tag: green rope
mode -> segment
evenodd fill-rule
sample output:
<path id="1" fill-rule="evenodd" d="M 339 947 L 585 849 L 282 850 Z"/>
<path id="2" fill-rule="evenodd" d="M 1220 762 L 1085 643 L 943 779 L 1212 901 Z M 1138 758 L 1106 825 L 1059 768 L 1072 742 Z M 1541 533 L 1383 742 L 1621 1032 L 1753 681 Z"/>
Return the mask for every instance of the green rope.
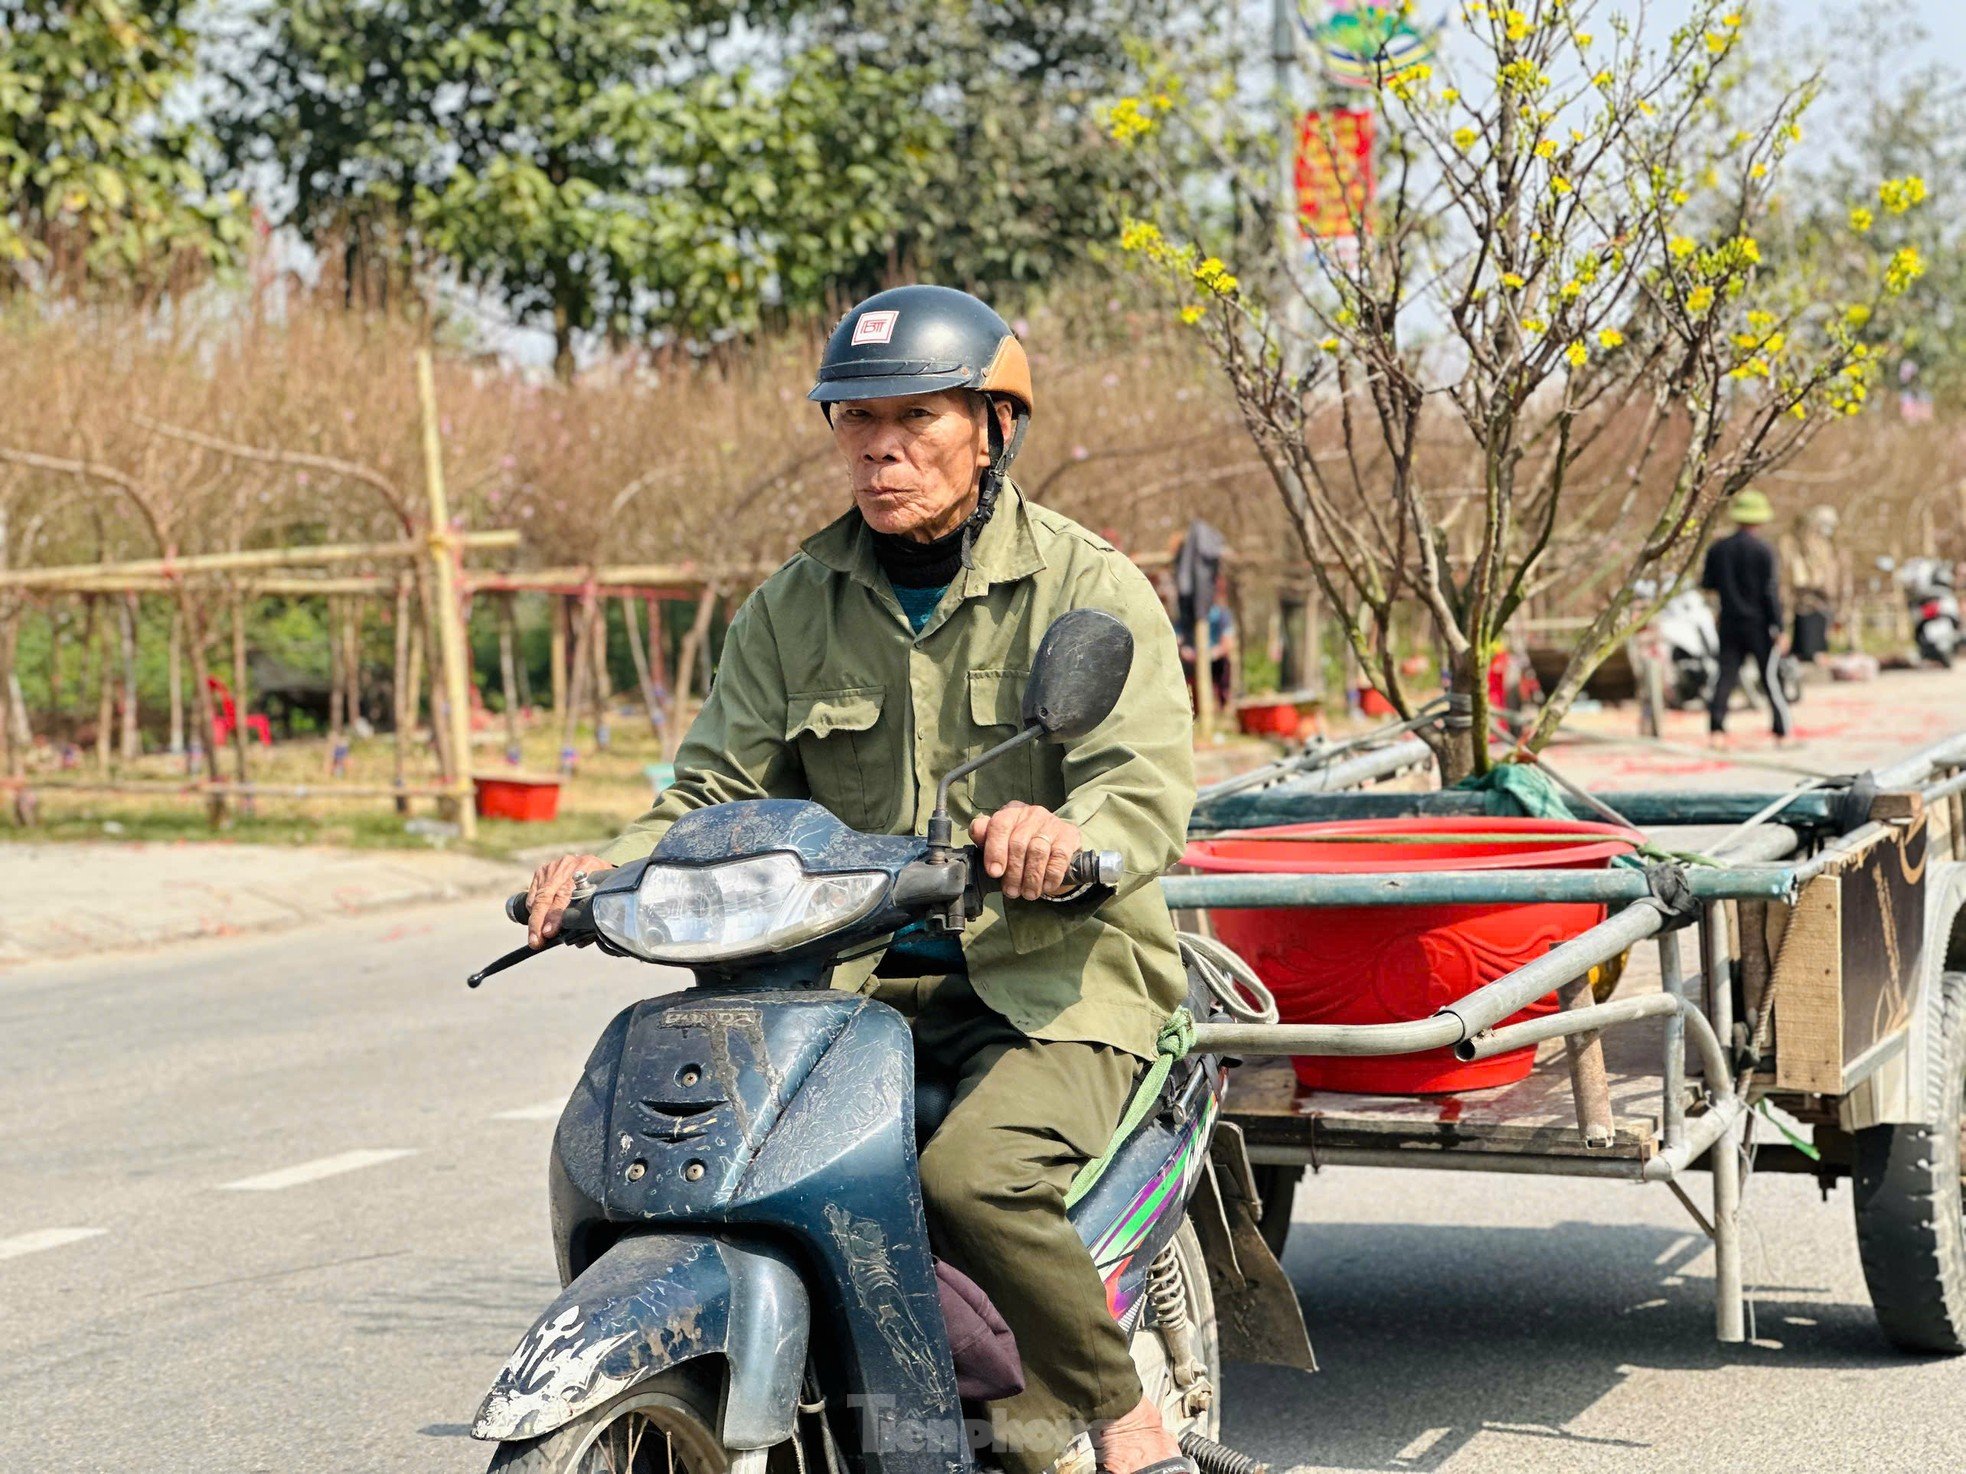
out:
<path id="1" fill-rule="evenodd" d="M 1156 1056 L 1136 1086 L 1113 1136 L 1102 1154 L 1082 1167 L 1069 1187 L 1065 1201 L 1068 1209 L 1076 1205 L 1091 1189 L 1108 1168 L 1122 1146 L 1153 1109 L 1176 1061 L 1191 1052 L 1195 1041 L 1195 1022 L 1186 1008 L 1176 1008 L 1158 1033 Z"/>

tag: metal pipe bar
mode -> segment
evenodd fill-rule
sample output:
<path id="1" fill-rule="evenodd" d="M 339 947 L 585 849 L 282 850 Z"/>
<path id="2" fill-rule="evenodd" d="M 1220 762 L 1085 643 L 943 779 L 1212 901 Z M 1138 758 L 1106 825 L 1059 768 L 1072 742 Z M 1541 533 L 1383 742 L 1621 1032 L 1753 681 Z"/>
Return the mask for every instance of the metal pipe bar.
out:
<path id="1" fill-rule="evenodd" d="M 1263 789 L 1251 783 L 1232 793 L 1203 792 L 1196 811 L 1211 829 L 1263 824 L 1392 818 L 1423 814 L 1446 817 L 1489 817 L 1487 794 L 1460 790 L 1417 792 L 1352 791 L 1335 792 L 1306 789 L 1288 780 Z M 1593 794 L 1642 829 L 1682 825 L 1739 825 L 1786 795 L 1770 791 L 1701 793 L 1685 791 L 1609 790 Z M 1784 824 L 1818 831 L 1833 824 L 1834 792 L 1819 791 L 1802 794 L 1779 811 Z"/>
<path id="2" fill-rule="evenodd" d="M 1666 1147 L 1671 1148 L 1683 1138 L 1685 1130 L 1685 1019 L 1688 1002 L 1681 976 L 1677 932 L 1660 937 L 1658 944 L 1662 991 L 1674 1001 L 1674 1009 L 1667 1022 L 1663 1041 L 1662 1092 L 1662 1130 Z"/>
<path id="3" fill-rule="evenodd" d="M 1319 1055 L 1374 1056 L 1450 1047 L 1487 1029 L 1597 964 L 1608 961 L 1661 928 L 1664 917 L 1654 905 L 1634 905 L 1507 975 L 1450 1004 L 1428 1019 L 1401 1023 L 1360 1025 L 1202 1024 L 1196 1027 L 1195 1052 L 1222 1052 L 1240 1055 Z"/>
<path id="4" fill-rule="evenodd" d="M 1223 1053 L 1242 1056 L 1372 1056 L 1398 1054 L 1450 1047 L 1464 1037 L 1460 1020 L 1437 1015 L 1420 1021 L 1361 1025 L 1301 1025 L 1246 1023 L 1206 1023 L 1196 1025 L 1194 1053 Z"/>
<path id="5" fill-rule="evenodd" d="M 1175 909 L 1372 906 L 1377 905 L 1488 905 L 1553 902 L 1572 902 L 1614 905 L 1644 900 L 1651 894 L 1644 874 L 1633 868 L 1596 871 L 1548 871 L 1520 870 L 1350 873 L 1225 873 L 1170 875 L 1160 882 L 1168 905 Z M 1690 867 L 1686 877 L 1695 898 L 1790 900 L 1797 882 L 1793 865 Z"/>
<path id="6" fill-rule="evenodd" d="M 1914 751 L 1897 762 L 1875 770 L 1872 775 L 1879 790 L 1893 791 L 1911 788 L 1923 783 L 1935 769 L 1966 766 L 1966 733 L 1956 733 Z"/>
<path id="7" fill-rule="evenodd" d="M 1563 1176 L 1642 1181 L 1645 1162 L 1629 1158 L 1530 1154 L 1438 1148 L 1410 1149 L 1336 1147 L 1320 1143 L 1314 1158 L 1308 1146 L 1249 1143 L 1245 1149 L 1252 1164 L 1320 1167 L 1341 1166 L 1487 1172 L 1509 1175 Z"/>
<path id="8" fill-rule="evenodd" d="M 1587 1008 L 1552 1015 L 1492 1030 L 1454 1045 L 1455 1057 L 1464 1062 L 1473 1062 L 1572 1033 L 1603 1030 L 1617 1025 L 1678 1012 L 1678 1003 L 1666 994 L 1660 993 L 1613 1000 Z"/>
<path id="9" fill-rule="evenodd" d="M 1234 795 L 1273 786 L 1297 794 L 1329 793 L 1343 790 L 1432 760 L 1432 751 L 1422 738 L 1409 738 L 1348 755 L 1357 744 L 1347 744 L 1329 751 L 1306 753 L 1203 788 L 1197 795 L 1197 806 L 1209 805 Z"/>
<path id="10" fill-rule="evenodd" d="M 1677 1176 L 1708 1151 L 1732 1123 L 1743 1117 L 1746 1108 L 1738 1097 L 1730 1097 L 1717 1103 L 1706 1113 L 1690 1121 L 1685 1138 L 1677 1147 L 1665 1148 L 1646 1162 L 1640 1175 L 1644 1181 L 1665 1181 Z"/>
<path id="11" fill-rule="evenodd" d="M 1803 837 L 1796 829 L 1787 825 L 1769 823 L 1739 833 L 1730 840 L 1708 852 L 1708 858 L 1727 861 L 1730 866 L 1758 862 L 1777 862 L 1789 859 L 1803 844 Z"/>
<path id="12" fill-rule="evenodd" d="M 1966 790 L 1966 769 L 1952 774 L 1949 778 L 1931 784 L 1921 790 L 1921 795 L 1928 805 L 1952 796 Z"/>

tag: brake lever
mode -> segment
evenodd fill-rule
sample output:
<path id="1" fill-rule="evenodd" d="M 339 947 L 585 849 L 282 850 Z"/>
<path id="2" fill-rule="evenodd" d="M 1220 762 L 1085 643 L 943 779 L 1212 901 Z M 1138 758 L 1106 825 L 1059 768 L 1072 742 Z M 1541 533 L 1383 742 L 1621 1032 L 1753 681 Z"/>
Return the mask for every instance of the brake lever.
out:
<path id="1" fill-rule="evenodd" d="M 515 966 L 550 949 L 564 944 L 562 935 L 542 941 L 541 947 L 522 946 L 504 955 L 468 977 L 466 981 L 467 988 L 476 989 L 489 977 Z"/>

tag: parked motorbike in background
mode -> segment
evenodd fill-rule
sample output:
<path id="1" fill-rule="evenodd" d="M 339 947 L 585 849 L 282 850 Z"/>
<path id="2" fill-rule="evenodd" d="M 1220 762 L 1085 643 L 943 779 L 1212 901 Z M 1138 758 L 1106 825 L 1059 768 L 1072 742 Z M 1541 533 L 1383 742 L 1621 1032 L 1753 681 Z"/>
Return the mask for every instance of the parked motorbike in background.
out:
<path id="1" fill-rule="evenodd" d="M 1904 589 L 1918 655 L 1922 660 L 1949 668 L 1954 662 L 1960 641 L 1960 609 L 1953 586 L 1954 576 L 1950 563 L 1942 559 L 1921 557 L 1908 560 L 1896 573 Z"/>
<path id="2" fill-rule="evenodd" d="M 835 964 L 913 922 L 956 933 L 981 912 L 985 880 L 975 848 L 955 844 L 946 804 L 950 783 L 1031 740 L 1069 741 L 1096 726 L 1116 704 L 1132 658 L 1132 636 L 1111 616 L 1082 609 L 1054 622 L 1033 658 L 1019 733 L 943 777 L 926 836 L 858 833 L 813 802 L 769 799 L 704 807 L 677 820 L 652 855 L 578 887 L 554 941 L 692 969 L 694 986 L 630 1006 L 603 1031 L 557 1126 L 549 1169 L 552 1230 L 563 1290 L 521 1340 L 478 1411 L 472 1434 L 498 1444 L 490 1469 L 514 1474 L 796 1474 L 964 1474 L 982 1401 L 1012 1392 L 951 1344 L 952 1279 L 930 1254 L 915 1154 L 950 1104 L 946 1086 L 916 1080 L 908 1023 L 885 1003 L 827 986 Z M 1217 1443 L 1222 1356 L 1310 1365 L 1294 1297 L 1256 1227 L 1255 1188 L 1238 1132 L 1218 1119 L 1227 1080 L 1221 1057 L 1168 1052 L 1137 1089 L 1125 1136 L 1070 1207 L 1152 1399 L 1203 1474 L 1234 1474 L 1248 1462 Z M 1193 943 L 1189 1010 L 1197 1018 L 1276 1018 L 1255 977 L 1209 943 Z M 1118 854 L 1084 851 L 1072 862 L 1074 879 L 1118 883 Z M 1216 1315 L 1229 1299 L 1289 1307 L 1296 1325 L 1275 1327 L 1275 1312 Z M 470 982 L 537 955 L 520 947 Z M 1251 1344 L 1249 1327 L 1269 1315 L 1271 1345 Z"/>

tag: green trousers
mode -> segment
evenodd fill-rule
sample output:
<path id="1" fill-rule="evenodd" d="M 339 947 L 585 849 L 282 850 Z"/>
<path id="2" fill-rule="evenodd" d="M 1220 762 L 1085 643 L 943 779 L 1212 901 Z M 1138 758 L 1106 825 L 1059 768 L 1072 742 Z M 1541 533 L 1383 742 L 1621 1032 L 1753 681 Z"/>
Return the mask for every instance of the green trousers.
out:
<path id="1" fill-rule="evenodd" d="M 1079 1168 L 1107 1147 L 1135 1083 L 1142 1061 L 1114 1046 L 1030 1039 L 979 1001 L 964 975 L 878 981 L 872 995 L 911 1016 L 919 1073 L 951 1085 L 954 1105 L 920 1156 L 921 1182 L 935 1252 L 971 1277 L 988 1294 L 1017 1338 L 1025 1373 L 1026 1391 L 991 1407 L 998 1460 L 1010 1474 L 1039 1474 L 1088 1423 L 1120 1416 L 1136 1407 L 1144 1394 L 1124 1335 L 1108 1310 L 1102 1280 L 1066 1212 L 1065 1195 Z"/>

